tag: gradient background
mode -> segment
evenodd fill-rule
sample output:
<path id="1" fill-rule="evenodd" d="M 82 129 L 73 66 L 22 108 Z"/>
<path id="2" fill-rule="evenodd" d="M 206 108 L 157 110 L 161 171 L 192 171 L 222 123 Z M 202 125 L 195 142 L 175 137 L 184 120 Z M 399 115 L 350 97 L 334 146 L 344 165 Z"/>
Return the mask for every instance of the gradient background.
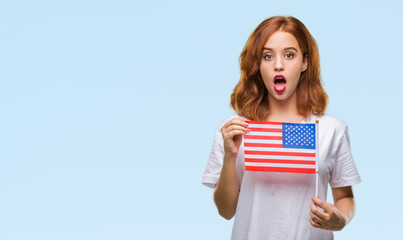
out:
<path id="1" fill-rule="evenodd" d="M 349 123 L 353 154 L 363 182 L 354 188 L 358 209 L 354 219 L 343 231 L 335 234 L 336 239 L 391 239 L 400 235 L 403 224 L 401 138 L 403 131 L 399 123 L 402 118 L 403 62 L 402 1 L 340 1 L 328 3 L 320 1 L 140 1 L 16 1 L 0 2 L 0 240 L 26 239 L 229 239 L 233 222 L 219 217 L 212 200 L 212 190 L 200 184 L 217 126 L 233 112 L 229 107 L 229 97 L 239 78 L 238 57 L 249 35 L 262 20 L 273 15 L 292 15 L 303 21 L 319 44 L 323 78 L 331 101 L 327 112 Z"/>

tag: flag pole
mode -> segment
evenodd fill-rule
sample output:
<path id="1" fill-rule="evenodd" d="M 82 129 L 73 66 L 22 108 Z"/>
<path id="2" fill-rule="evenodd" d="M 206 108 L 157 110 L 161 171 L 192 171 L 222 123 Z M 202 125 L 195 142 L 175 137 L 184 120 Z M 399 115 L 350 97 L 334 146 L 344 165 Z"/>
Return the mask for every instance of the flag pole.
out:
<path id="1" fill-rule="evenodd" d="M 316 178 L 316 191 L 315 196 L 319 198 L 318 186 L 319 184 L 319 165 L 318 167 L 319 161 L 319 120 L 316 120 L 315 123 L 315 141 L 316 147 L 315 145 L 316 151 L 316 174 L 315 172 Z"/>

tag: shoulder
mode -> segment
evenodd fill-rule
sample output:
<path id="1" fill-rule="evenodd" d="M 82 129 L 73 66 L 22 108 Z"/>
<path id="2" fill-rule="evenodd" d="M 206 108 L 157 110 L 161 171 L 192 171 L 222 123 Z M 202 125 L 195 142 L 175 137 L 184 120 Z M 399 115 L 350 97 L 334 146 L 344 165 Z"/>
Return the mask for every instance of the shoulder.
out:
<path id="1" fill-rule="evenodd" d="M 340 136 L 345 134 L 348 130 L 348 125 L 343 121 L 333 116 L 328 114 L 325 114 L 320 116 L 314 115 L 309 116 L 306 120 L 308 122 L 314 122 L 319 119 L 319 128 L 321 133 L 331 134 L 335 136 Z"/>
<path id="2" fill-rule="evenodd" d="M 305 120 L 308 122 L 314 122 L 317 120 L 319 120 L 320 126 L 324 125 L 322 126 L 337 128 L 346 128 L 347 126 L 347 124 L 343 121 L 333 116 L 328 114 L 325 114 L 320 116 L 316 115 L 311 115 Z"/>

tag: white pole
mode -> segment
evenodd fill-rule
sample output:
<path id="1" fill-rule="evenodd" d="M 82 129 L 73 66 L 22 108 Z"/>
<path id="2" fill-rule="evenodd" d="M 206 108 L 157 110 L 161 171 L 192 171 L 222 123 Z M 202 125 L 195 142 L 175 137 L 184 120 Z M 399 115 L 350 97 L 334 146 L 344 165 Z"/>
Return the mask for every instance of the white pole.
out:
<path id="1" fill-rule="evenodd" d="M 319 198 L 318 191 L 318 172 L 316 172 L 316 192 L 315 196 L 318 198 Z"/>
<path id="2" fill-rule="evenodd" d="M 319 165 L 318 167 L 319 161 L 319 120 L 316 120 L 315 129 L 315 141 L 316 147 L 315 145 L 316 151 L 316 162 L 315 160 L 316 166 L 316 190 L 315 197 L 317 197 L 319 198 L 318 186 L 319 184 Z"/>

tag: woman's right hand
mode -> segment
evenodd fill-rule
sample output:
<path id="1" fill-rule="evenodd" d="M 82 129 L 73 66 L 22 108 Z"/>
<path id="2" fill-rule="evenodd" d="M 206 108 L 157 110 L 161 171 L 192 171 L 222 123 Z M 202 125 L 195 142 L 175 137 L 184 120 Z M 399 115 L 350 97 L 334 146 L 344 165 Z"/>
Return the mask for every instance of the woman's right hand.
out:
<path id="1" fill-rule="evenodd" d="M 225 125 L 221 128 L 221 132 L 224 140 L 224 145 L 225 155 L 227 155 L 232 158 L 236 159 L 237 156 L 239 151 L 240 146 L 242 142 L 242 136 L 248 132 L 250 132 L 251 131 L 247 128 L 248 124 L 246 119 L 242 118 L 235 118 L 224 124 Z"/>

